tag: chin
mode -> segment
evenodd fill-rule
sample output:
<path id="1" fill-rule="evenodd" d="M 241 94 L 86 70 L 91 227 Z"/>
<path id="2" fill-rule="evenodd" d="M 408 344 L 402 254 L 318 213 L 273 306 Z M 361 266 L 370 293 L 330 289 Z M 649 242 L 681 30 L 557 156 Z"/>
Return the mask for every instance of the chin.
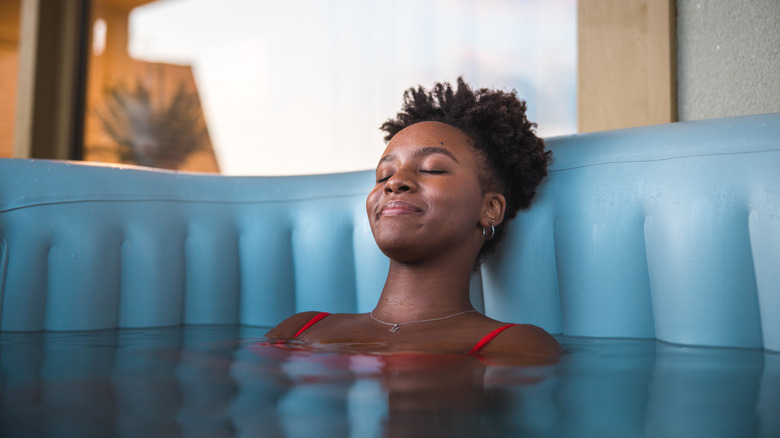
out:
<path id="1" fill-rule="evenodd" d="M 418 260 L 420 257 L 420 252 L 419 243 L 415 244 L 414 242 L 398 242 L 400 241 L 386 242 L 377 239 L 377 244 L 382 253 L 392 260 L 401 263 L 411 263 Z"/>

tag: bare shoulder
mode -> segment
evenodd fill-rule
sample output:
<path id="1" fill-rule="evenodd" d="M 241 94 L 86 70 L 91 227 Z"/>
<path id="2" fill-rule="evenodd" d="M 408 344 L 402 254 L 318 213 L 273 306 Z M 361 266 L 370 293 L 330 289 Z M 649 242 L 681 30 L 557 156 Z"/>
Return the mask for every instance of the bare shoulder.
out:
<path id="1" fill-rule="evenodd" d="M 561 355 L 562 351 L 562 347 L 556 339 L 542 328 L 529 324 L 519 324 L 509 328 L 503 332 L 483 348 L 483 353 L 519 353 L 525 355 L 551 357 L 557 357 Z"/>
<path id="2" fill-rule="evenodd" d="M 269 331 L 265 336 L 271 339 L 290 339 L 294 337 L 298 330 L 299 330 L 310 320 L 320 312 L 314 311 L 307 311 L 305 312 L 297 313 L 287 318 Z"/>

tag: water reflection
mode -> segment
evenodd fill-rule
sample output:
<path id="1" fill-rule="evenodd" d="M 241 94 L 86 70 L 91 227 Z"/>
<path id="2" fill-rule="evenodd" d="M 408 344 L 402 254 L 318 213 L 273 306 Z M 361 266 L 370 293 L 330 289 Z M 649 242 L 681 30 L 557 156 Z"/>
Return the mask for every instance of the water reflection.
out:
<path id="1" fill-rule="evenodd" d="M 270 347 L 261 343 L 264 329 L 229 327 L 189 327 L 146 330 L 129 330 L 83 333 L 0 333 L 0 436 L 259 436 L 263 437 L 496 436 L 743 436 L 780 437 L 780 355 L 756 350 L 688 348 L 641 340 L 561 339 L 568 352 L 557 364 L 498 365 L 467 356 L 392 355 L 383 356 L 316 353 Z"/>

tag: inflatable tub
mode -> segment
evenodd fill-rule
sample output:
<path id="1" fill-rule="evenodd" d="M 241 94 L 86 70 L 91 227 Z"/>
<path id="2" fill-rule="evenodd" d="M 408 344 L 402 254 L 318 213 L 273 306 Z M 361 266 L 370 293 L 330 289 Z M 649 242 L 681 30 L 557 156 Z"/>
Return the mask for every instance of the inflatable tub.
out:
<path id="1" fill-rule="evenodd" d="M 295 311 L 366 312 L 374 308 L 388 264 L 374 244 L 365 215 L 364 199 L 374 182 L 373 171 L 290 177 L 234 177 L 161 171 L 135 167 L 40 160 L 0 159 L 0 430 L 2 436 L 538 436 L 780 436 L 780 212 L 780 113 L 660 125 L 546 139 L 554 158 L 534 205 L 511 223 L 506 240 L 472 281 L 472 300 L 478 309 L 497 319 L 534 323 L 557 335 L 567 351 L 559 363 L 522 366 L 479 365 L 479 383 L 425 392 L 473 402 L 453 405 L 409 391 L 409 381 L 426 388 L 435 380 L 438 357 L 406 365 L 389 358 L 288 352 L 273 354 L 257 348 L 266 330 Z M 457 370 L 458 358 L 441 369 Z M 412 379 L 396 386 L 398 376 Z"/>

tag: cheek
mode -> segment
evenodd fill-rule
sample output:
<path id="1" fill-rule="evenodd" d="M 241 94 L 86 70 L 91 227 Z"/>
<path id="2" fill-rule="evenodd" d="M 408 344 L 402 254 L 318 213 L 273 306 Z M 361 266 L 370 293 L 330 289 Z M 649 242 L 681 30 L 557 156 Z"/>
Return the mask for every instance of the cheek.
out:
<path id="1" fill-rule="evenodd" d="M 481 189 L 477 186 L 469 184 L 464 184 L 458 187 L 447 187 L 445 191 L 438 192 L 436 196 L 437 200 L 431 204 L 435 205 L 440 215 L 443 215 L 453 222 L 458 222 L 466 218 L 471 219 L 478 220 L 481 214 L 482 206 L 482 194 Z"/>
<path id="2" fill-rule="evenodd" d="M 373 222 L 375 219 L 375 215 L 376 207 L 381 191 L 379 187 L 376 187 L 369 193 L 366 199 L 366 212 L 370 223 L 373 227 Z"/>

